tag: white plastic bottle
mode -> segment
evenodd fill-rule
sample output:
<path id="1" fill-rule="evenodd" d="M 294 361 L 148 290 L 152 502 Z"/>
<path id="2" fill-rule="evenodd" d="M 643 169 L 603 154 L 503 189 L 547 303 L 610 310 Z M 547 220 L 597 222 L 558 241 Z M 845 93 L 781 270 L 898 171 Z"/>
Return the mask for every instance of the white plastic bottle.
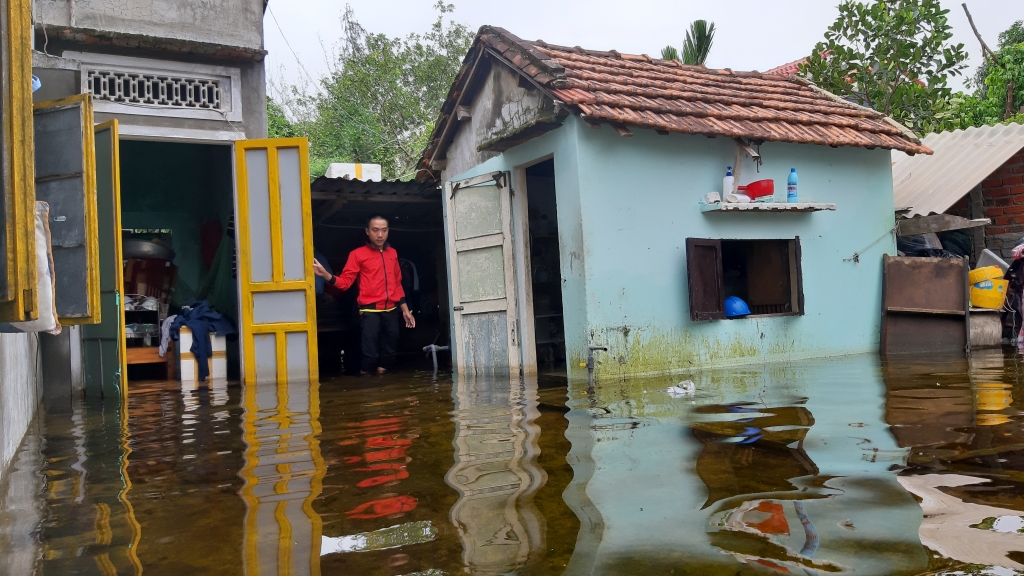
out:
<path id="1" fill-rule="evenodd" d="M 723 179 L 723 187 L 722 198 L 724 202 L 728 195 L 732 194 L 734 190 L 734 178 L 732 170 L 732 166 L 728 166 L 726 175 Z"/>

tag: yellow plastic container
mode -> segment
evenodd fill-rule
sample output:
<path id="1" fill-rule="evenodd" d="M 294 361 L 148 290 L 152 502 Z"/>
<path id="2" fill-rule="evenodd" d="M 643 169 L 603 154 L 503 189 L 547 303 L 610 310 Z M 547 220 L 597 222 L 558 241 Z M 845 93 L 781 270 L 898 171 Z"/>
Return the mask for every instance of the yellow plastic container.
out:
<path id="1" fill-rule="evenodd" d="M 978 268 L 969 272 L 968 280 L 972 286 L 983 281 L 1001 278 L 1004 276 L 1004 272 L 997 266 L 990 266 L 986 267 Z"/>
<path id="2" fill-rule="evenodd" d="M 970 299 L 971 305 L 978 308 L 995 309 L 1000 309 L 1004 303 L 1009 282 L 1001 279 L 991 279 L 973 284 L 970 291 Z"/>

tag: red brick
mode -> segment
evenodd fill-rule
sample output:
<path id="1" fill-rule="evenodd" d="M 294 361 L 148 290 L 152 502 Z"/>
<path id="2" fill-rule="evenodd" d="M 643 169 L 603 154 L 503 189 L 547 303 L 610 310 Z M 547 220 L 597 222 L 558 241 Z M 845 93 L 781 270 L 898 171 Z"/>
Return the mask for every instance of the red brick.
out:
<path id="1" fill-rule="evenodd" d="M 1007 229 L 1002 227 L 994 227 L 990 226 L 986 228 L 986 234 L 990 236 L 1002 234 L 1005 234 Z"/>
<path id="2" fill-rule="evenodd" d="M 1022 165 L 1015 166 L 1013 169 L 1013 173 L 1016 174 L 1024 174 L 1024 164 L 1020 164 Z"/>
<path id="3" fill-rule="evenodd" d="M 994 224 L 999 225 L 1006 225 L 1011 223 L 1011 217 L 1007 216 L 1000 216 L 992 219 Z"/>
<path id="4" fill-rule="evenodd" d="M 1003 208 L 987 208 L 984 213 L 986 217 L 993 218 L 991 217 L 1001 216 L 1005 213 Z"/>
<path id="5" fill-rule="evenodd" d="M 1003 209 L 1004 213 L 1005 214 L 1009 215 L 1024 214 L 1024 206 L 1009 206 Z"/>
<path id="6" fill-rule="evenodd" d="M 1020 194 L 1024 194 L 1024 185 L 1017 185 L 1019 186 L 1015 186 L 1008 188 L 1008 192 L 1015 195 Z"/>
<path id="7" fill-rule="evenodd" d="M 998 187 L 988 190 L 983 193 L 983 197 L 992 197 L 1005 196 L 1009 194 L 1009 187 Z"/>
<path id="8" fill-rule="evenodd" d="M 995 206 L 1008 206 L 1012 204 L 1012 198 L 1008 196 L 1004 196 L 1000 197 L 994 198 L 994 202 Z"/>
<path id="9" fill-rule="evenodd" d="M 1001 178 L 986 178 L 981 184 L 983 188 L 995 188 L 1001 185 Z"/>
<path id="10" fill-rule="evenodd" d="M 1013 176 L 1007 177 L 1002 178 L 1001 183 L 1003 186 L 1020 184 L 1024 183 L 1024 176 Z"/>

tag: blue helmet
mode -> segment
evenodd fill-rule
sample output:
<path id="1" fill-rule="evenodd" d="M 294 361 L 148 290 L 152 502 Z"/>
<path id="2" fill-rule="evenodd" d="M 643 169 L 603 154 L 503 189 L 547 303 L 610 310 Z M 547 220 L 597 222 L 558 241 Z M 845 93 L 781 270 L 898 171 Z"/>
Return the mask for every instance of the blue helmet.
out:
<path id="1" fill-rule="evenodd" d="M 725 313 L 727 318 L 731 318 L 745 316 L 751 314 L 749 307 L 742 299 L 732 296 L 725 299 Z"/>

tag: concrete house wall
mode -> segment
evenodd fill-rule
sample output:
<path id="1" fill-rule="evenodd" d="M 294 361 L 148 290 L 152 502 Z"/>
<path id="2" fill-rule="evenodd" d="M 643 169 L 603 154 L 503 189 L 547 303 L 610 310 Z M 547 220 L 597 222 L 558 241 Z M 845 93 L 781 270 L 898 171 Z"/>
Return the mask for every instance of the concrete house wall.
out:
<path id="1" fill-rule="evenodd" d="M 97 100 L 96 123 L 118 118 L 122 139 L 155 139 L 228 144 L 235 140 L 266 137 L 267 129 L 263 27 L 264 0 L 126 0 L 115 2 L 100 0 L 36 0 L 32 8 L 35 36 L 32 73 L 42 80 L 42 88 L 32 96 L 37 103 L 83 93 L 82 66 L 90 61 L 144 69 L 165 66 L 178 71 L 230 79 L 239 106 L 228 116 L 213 112 L 176 114 L 139 106 L 110 110 L 109 104 Z M 22 334 L 0 335 L 0 486 L 4 481 L 6 471 L 44 395 L 43 372 L 68 369 L 76 374 L 73 339 L 81 333 L 66 327 L 61 337 Z M 72 350 L 69 368 L 67 351 Z"/>
<path id="2" fill-rule="evenodd" d="M 661 136 L 652 131 L 636 130 L 631 138 L 621 137 L 608 127 L 595 130 L 571 115 L 562 127 L 513 148 L 462 173 L 442 176 L 451 181 L 499 170 L 513 171 L 513 189 L 524 184 L 516 179 L 517 169 L 552 155 L 554 159 L 566 342 L 570 370 L 579 374 L 589 345 L 608 345 L 608 354 L 598 354 L 598 377 L 636 376 L 703 367 L 860 353 L 878 349 L 882 254 L 894 254 L 893 238 L 886 234 L 894 225 L 892 182 L 888 151 L 766 142 L 760 149 L 764 162 L 759 175 L 748 159 L 742 182 L 769 177 L 782 187 L 792 166 L 800 173 L 801 200 L 835 203 L 838 210 L 807 213 L 700 213 L 698 202 L 705 192 L 720 189 L 725 167 L 733 163 L 735 144 L 730 138 L 679 135 Z M 690 320 L 685 250 L 686 238 L 749 239 L 796 238 L 801 237 L 805 316 L 695 322 Z M 452 145 L 472 135 L 460 131 Z M 844 261 L 861 250 L 860 262 Z M 522 323 L 529 321 L 521 308 Z"/>

